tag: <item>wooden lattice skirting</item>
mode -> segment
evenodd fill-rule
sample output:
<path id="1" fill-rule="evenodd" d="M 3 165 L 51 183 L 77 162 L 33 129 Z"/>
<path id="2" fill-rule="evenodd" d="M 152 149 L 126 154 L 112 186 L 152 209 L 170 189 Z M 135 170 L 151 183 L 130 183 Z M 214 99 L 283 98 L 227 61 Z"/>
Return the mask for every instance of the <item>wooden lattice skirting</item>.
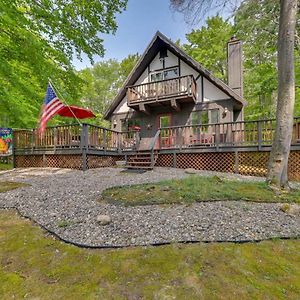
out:
<path id="1" fill-rule="evenodd" d="M 203 170 L 237 173 L 245 175 L 260 176 L 265 176 L 267 172 L 267 167 L 269 156 L 269 152 L 248 151 L 246 152 L 225 152 L 203 153 L 175 153 L 159 154 L 156 162 L 156 166 L 166 167 L 189 168 L 193 168 Z M 120 160 L 124 160 L 124 156 L 120 155 L 86 155 L 86 160 L 82 154 L 48 154 L 44 155 L 15 155 L 15 167 L 46 167 L 69 168 L 82 170 L 86 168 L 88 169 L 92 168 L 109 167 L 116 165 L 116 161 Z M 295 180 L 300 181 L 300 151 L 291 151 L 289 159 L 288 172 L 290 180 Z"/>
<path id="2" fill-rule="evenodd" d="M 91 155 L 87 155 L 87 166 L 90 170 L 92 168 L 111 167 L 116 165 L 116 161 L 125 159 L 124 156 L 105 156 Z"/>
<path id="3" fill-rule="evenodd" d="M 84 163 L 83 156 L 79 154 L 54 154 L 48 154 L 46 155 L 15 155 L 15 168 L 26 167 L 43 167 L 66 168 L 84 170 Z M 86 168 L 91 169 L 91 168 L 110 167 L 116 165 L 116 161 L 124 159 L 124 156 L 96 155 L 86 155 Z"/>
<path id="4" fill-rule="evenodd" d="M 160 154 L 156 162 L 156 166 L 166 167 L 189 168 L 193 168 L 201 170 L 217 171 L 221 172 L 238 173 L 243 175 L 260 176 L 266 176 L 268 163 L 270 152 L 247 151 L 249 152 L 226 152 L 204 153 L 184 153 L 164 154 Z M 289 180 L 293 180 L 300 181 L 300 151 L 291 151 L 289 161 L 288 170 Z"/>
<path id="5" fill-rule="evenodd" d="M 58 155 L 56 154 L 49 154 L 45 155 L 16 155 L 15 158 L 15 165 L 17 168 L 20 167 L 45 167 L 66 168 L 77 169 L 81 170 L 83 166 L 83 162 L 82 155 L 78 154 L 71 155 L 69 154 Z"/>

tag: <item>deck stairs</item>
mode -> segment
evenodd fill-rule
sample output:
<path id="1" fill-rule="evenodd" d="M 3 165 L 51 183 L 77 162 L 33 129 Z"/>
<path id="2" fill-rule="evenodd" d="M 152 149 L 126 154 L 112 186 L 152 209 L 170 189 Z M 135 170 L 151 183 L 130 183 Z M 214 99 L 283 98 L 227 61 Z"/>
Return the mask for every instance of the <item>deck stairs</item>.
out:
<path id="1" fill-rule="evenodd" d="M 126 159 L 126 165 L 125 167 L 129 169 L 141 169 L 150 170 L 154 168 L 156 161 L 158 157 L 158 151 L 154 149 L 157 142 L 160 134 L 160 130 L 158 130 L 154 137 L 146 138 L 141 138 L 137 151 L 133 154 L 132 155 L 128 155 Z"/>
<path id="2" fill-rule="evenodd" d="M 153 169 L 154 166 L 156 162 L 158 155 L 156 152 L 146 151 L 137 151 L 136 153 L 132 155 L 128 155 L 126 163 L 126 168 L 131 169 L 142 169 L 149 170 Z"/>

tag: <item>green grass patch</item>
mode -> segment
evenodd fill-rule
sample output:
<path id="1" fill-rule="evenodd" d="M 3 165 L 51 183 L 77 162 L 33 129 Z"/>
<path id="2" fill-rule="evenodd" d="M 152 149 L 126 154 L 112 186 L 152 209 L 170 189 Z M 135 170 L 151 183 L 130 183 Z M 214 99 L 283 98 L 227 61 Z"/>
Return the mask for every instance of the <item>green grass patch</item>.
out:
<path id="1" fill-rule="evenodd" d="M 3 170 L 8 170 L 13 169 L 13 165 L 9 163 L 1 163 L 0 161 L 0 171 Z"/>
<path id="2" fill-rule="evenodd" d="M 21 187 L 28 186 L 28 184 L 17 182 L 2 181 L 2 183 L 0 180 L 0 193 L 3 192 L 7 192 L 7 191 L 15 189 Z"/>
<path id="3" fill-rule="evenodd" d="M 193 176 L 195 175 L 183 179 L 163 181 L 155 184 L 144 184 L 109 188 L 102 193 L 102 200 L 109 202 L 128 206 L 156 204 L 164 204 L 179 203 L 190 204 L 195 202 L 206 201 L 231 200 L 238 200 L 258 202 L 291 202 L 300 203 L 300 190 L 292 190 L 288 193 L 284 193 L 277 195 L 271 190 L 265 182 L 247 182 L 228 180 L 222 179 L 216 176 L 211 177 Z"/>
<path id="4" fill-rule="evenodd" d="M 156 247 L 140 247 L 112 250 L 92 250 L 80 248 L 55 240 L 29 221 L 21 218 L 13 211 L 1 211 L 0 219 L 0 299 L 7 299 L 166 299 L 298 299 L 300 292 L 300 240 L 275 240 L 256 243 L 237 244 L 231 243 L 216 243 L 178 244 Z"/>

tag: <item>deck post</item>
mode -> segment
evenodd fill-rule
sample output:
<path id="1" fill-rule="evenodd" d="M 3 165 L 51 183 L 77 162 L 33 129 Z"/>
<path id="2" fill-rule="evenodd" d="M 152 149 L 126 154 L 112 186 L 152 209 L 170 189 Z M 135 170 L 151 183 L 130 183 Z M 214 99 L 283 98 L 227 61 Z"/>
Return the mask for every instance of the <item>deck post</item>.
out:
<path id="1" fill-rule="evenodd" d="M 183 141 L 183 129 L 181 128 L 179 128 L 178 132 L 179 144 L 179 148 L 181 152 Z"/>
<path id="2" fill-rule="evenodd" d="M 260 119 L 257 123 L 258 139 L 258 150 L 261 151 L 262 149 L 262 128 Z"/>
<path id="3" fill-rule="evenodd" d="M 106 137 L 107 133 L 106 129 L 104 129 L 103 132 L 103 140 L 104 146 L 103 144 L 104 153 L 106 153 L 107 145 L 107 135 Z"/>
<path id="4" fill-rule="evenodd" d="M 32 132 L 31 147 L 31 151 L 33 154 L 34 150 L 35 142 L 36 138 L 35 140 L 36 134 L 36 132 L 33 128 Z"/>
<path id="5" fill-rule="evenodd" d="M 57 128 L 56 126 L 53 130 L 54 138 L 54 153 L 55 153 L 58 142 L 57 135 Z"/>
<path id="6" fill-rule="evenodd" d="M 118 153 L 121 154 L 122 152 L 122 133 L 118 132 L 116 133 L 117 135 L 117 141 Z"/>
<path id="7" fill-rule="evenodd" d="M 13 129 L 12 136 L 13 139 L 12 148 L 13 168 L 16 168 L 16 162 L 15 147 L 15 136 L 14 131 Z"/>
<path id="8" fill-rule="evenodd" d="M 173 168 L 177 168 L 177 156 L 175 151 L 173 154 Z"/>
<path id="9" fill-rule="evenodd" d="M 219 151 L 220 137 L 220 124 L 216 124 L 215 127 L 215 142 L 216 150 Z"/>
<path id="10" fill-rule="evenodd" d="M 43 152 L 42 159 L 43 163 L 43 167 L 48 167 L 47 162 L 46 154 L 44 153 Z"/>
<path id="11" fill-rule="evenodd" d="M 82 170 L 85 171 L 88 169 L 87 157 L 88 143 L 88 124 L 82 124 L 81 138 L 80 142 L 80 146 L 82 153 Z"/>
<path id="12" fill-rule="evenodd" d="M 238 151 L 236 151 L 234 152 L 235 156 L 235 160 L 234 173 L 237 173 L 238 175 L 239 171 L 239 155 Z"/>

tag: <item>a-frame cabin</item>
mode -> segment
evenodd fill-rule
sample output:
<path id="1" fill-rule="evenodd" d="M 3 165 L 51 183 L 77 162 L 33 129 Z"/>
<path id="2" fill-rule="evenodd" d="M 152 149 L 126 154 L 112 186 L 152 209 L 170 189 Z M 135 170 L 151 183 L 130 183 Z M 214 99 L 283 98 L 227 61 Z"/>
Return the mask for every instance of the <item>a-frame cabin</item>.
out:
<path id="1" fill-rule="evenodd" d="M 111 122 L 113 130 L 124 131 L 135 129 L 139 131 L 140 142 L 139 146 L 140 150 L 150 150 L 157 132 L 161 127 L 160 140 L 161 146 L 155 142 L 155 147 L 167 147 L 172 137 L 169 131 L 161 128 L 173 126 L 200 125 L 205 126 L 209 124 L 243 121 L 243 109 L 247 102 L 243 98 L 242 57 L 241 42 L 233 38 L 228 43 L 228 84 L 218 79 L 201 65 L 189 56 L 175 44 L 159 32 L 157 32 L 107 111 L 104 117 Z M 215 133 L 210 130 L 204 131 L 201 138 L 197 132 L 188 134 L 192 144 L 213 143 Z"/>

